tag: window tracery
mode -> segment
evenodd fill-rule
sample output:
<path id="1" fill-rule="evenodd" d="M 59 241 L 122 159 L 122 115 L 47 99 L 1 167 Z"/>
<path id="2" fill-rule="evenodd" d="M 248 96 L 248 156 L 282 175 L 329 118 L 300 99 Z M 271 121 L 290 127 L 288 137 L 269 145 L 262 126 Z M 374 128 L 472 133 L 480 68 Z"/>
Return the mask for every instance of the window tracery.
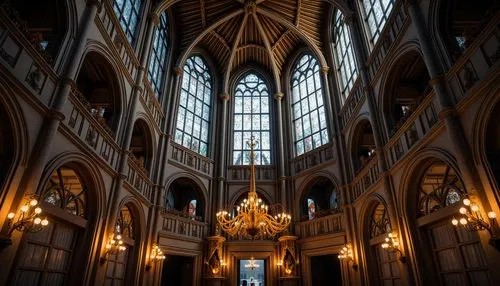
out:
<path id="1" fill-rule="evenodd" d="M 245 142 L 253 136 L 260 143 L 254 148 L 255 160 L 256 165 L 271 165 L 271 130 L 269 90 L 265 82 L 257 74 L 251 73 L 243 77 L 236 86 L 234 99 L 233 128 L 233 165 L 250 165 L 250 148 Z"/>
<path id="2" fill-rule="evenodd" d="M 391 231 L 391 224 L 386 207 L 383 203 L 378 203 L 371 216 L 370 222 L 370 226 L 369 231 L 370 238 L 373 238 L 382 235 Z"/>
<path id="3" fill-rule="evenodd" d="M 320 76 L 319 65 L 316 59 L 312 55 L 306 54 L 300 58 L 292 72 L 291 84 L 292 88 L 292 121 L 295 135 L 294 142 L 296 155 L 300 155 L 328 143 L 329 142 L 322 86 Z"/>
<path id="4" fill-rule="evenodd" d="M 455 204 L 461 201 L 466 193 L 464 186 L 455 170 L 447 164 L 443 162 L 438 162 L 430 166 L 425 173 L 420 182 L 419 188 L 418 211 L 418 216 L 423 216 L 434 212 L 438 210 Z"/>
<path id="5" fill-rule="evenodd" d="M 116 223 L 117 229 L 118 227 L 123 236 L 133 239 L 134 239 L 134 222 L 132 214 L 130 210 L 127 206 L 123 206 L 125 207 L 122 207 L 119 213 Z"/>
<path id="6" fill-rule="evenodd" d="M 113 0 L 113 8 L 118 19 L 121 27 L 127 38 L 131 44 L 134 44 L 136 37 L 138 27 L 138 23 L 140 22 L 139 16 L 142 12 L 143 6 L 143 0 Z"/>
<path id="7" fill-rule="evenodd" d="M 76 216 L 84 217 L 86 216 L 87 186 L 83 184 L 80 178 L 73 169 L 66 167 L 60 167 L 53 171 L 41 195 L 42 200 L 47 203 L 65 210 L 69 213 Z"/>
<path id="8" fill-rule="evenodd" d="M 341 105 L 344 104 L 354 83 L 357 78 L 357 71 L 355 58 L 349 30 L 347 26 L 344 22 L 344 17 L 341 12 L 337 10 L 334 17 L 334 25 L 333 34 L 335 58 L 337 66 L 338 80 L 341 93 Z"/>
<path id="9" fill-rule="evenodd" d="M 168 52 L 168 21 L 167 14 L 165 11 L 160 18 L 159 24 L 156 29 L 153 39 L 150 62 L 149 61 L 148 77 L 151 83 L 153 89 L 157 98 L 158 98 L 164 86 Z"/>
<path id="10" fill-rule="evenodd" d="M 208 67 L 200 56 L 191 56 L 186 62 L 184 69 L 182 87 L 180 93 L 179 105 L 176 130 L 175 135 L 175 142 L 176 142 L 204 156 L 208 156 L 208 142 L 211 108 L 212 86 L 212 79 Z"/>
<path id="11" fill-rule="evenodd" d="M 362 0 L 362 8 L 364 16 L 364 20 L 366 25 L 369 32 L 369 39 L 374 45 L 378 39 L 393 8 L 394 0 Z"/>

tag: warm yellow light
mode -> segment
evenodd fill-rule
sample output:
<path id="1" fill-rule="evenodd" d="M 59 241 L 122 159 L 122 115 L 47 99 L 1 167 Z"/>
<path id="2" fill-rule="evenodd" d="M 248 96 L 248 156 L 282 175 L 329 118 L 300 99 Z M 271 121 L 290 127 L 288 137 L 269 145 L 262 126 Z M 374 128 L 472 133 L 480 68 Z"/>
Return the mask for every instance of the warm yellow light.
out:
<path id="1" fill-rule="evenodd" d="M 38 217 L 34 219 L 33 222 L 33 223 L 37 225 L 41 224 L 41 220 L 42 222 L 41 218 L 38 218 Z"/>
<path id="2" fill-rule="evenodd" d="M 36 206 L 38 203 L 39 202 L 35 199 L 33 199 L 30 201 L 30 205 L 32 206 Z"/>
<path id="3" fill-rule="evenodd" d="M 50 223 L 49 222 L 46 218 L 42 220 L 41 223 L 42 226 L 46 226 Z"/>
<path id="4" fill-rule="evenodd" d="M 458 221 L 458 220 L 454 218 L 455 219 L 451 219 L 453 220 L 451 221 L 454 226 L 457 226 L 459 222 Z"/>
<path id="5" fill-rule="evenodd" d="M 471 205 L 471 209 L 474 213 L 475 212 L 479 211 L 479 207 L 476 205 Z"/>
<path id="6" fill-rule="evenodd" d="M 28 211 L 29 210 L 29 206 L 27 205 L 23 205 L 20 209 L 23 213 Z"/>
<path id="7" fill-rule="evenodd" d="M 471 203 L 470 199 L 466 198 L 464 199 L 463 200 L 463 204 L 467 206 L 469 206 Z"/>
<path id="8" fill-rule="evenodd" d="M 34 212 L 37 214 L 39 214 L 43 211 L 42 210 L 40 207 L 36 207 L 38 208 L 35 208 Z"/>
<path id="9" fill-rule="evenodd" d="M 9 220 L 14 218 L 15 217 L 15 213 L 11 212 L 10 212 L 7 217 Z"/>
<path id="10" fill-rule="evenodd" d="M 459 210 L 460 213 L 462 214 L 466 214 L 467 213 L 467 209 L 465 207 L 461 207 Z"/>
<path id="11" fill-rule="evenodd" d="M 460 222 L 462 225 L 466 225 L 467 223 L 467 219 L 463 218 L 462 219 L 461 217 Z"/>
<path id="12" fill-rule="evenodd" d="M 489 212 L 488 213 L 488 217 L 491 219 L 495 219 L 497 216 L 495 212 L 491 211 Z"/>

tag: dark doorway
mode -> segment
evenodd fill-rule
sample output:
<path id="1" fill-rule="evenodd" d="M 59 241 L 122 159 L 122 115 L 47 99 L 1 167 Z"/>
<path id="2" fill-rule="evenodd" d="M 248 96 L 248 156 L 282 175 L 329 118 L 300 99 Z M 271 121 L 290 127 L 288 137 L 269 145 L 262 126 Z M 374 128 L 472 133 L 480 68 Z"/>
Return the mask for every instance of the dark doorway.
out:
<path id="1" fill-rule="evenodd" d="M 320 256 L 311 257 L 311 266 L 312 286 L 322 286 L 327 285 L 331 286 L 338 285 L 342 285 L 342 280 L 340 264 L 339 259 L 334 255 L 326 255 Z"/>
<path id="2" fill-rule="evenodd" d="M 162 277 L 162 281 L 161 285 L 166 286 L 193 286 L 194 282 L 193 278 L 194 274 L 193 270 L 194 268 L 194 258 L 190 257 L 167 255 L 164 261 L 163 266 Z"/>

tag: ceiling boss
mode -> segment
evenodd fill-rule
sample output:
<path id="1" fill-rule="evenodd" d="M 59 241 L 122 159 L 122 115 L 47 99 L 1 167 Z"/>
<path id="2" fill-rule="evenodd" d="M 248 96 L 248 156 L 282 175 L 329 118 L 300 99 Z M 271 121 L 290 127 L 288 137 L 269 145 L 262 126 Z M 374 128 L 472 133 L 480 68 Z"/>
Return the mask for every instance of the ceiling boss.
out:
<path id="1" fill-rule="evenodd" d="M 222 230 L 234 237 L 241 236 L 253 239 L 258 238 L 273 237 L 277 234 L 286 230 L 291 222 L 291 216 L 284 212 L 273 216 L 268 213 L 268 206 L 258 196 L 256 190 L 255 176 L 254 159 L 254 149 L 259 143 L 253 136 L 246 142 L 250 148 L 250 188 L 247 199 L 244 199 L 242 203 L 236 207 L 236 216 L 232 217 L 231 213 L 226 211 L 221 211 L 216 214 L 217 221 Z"/>

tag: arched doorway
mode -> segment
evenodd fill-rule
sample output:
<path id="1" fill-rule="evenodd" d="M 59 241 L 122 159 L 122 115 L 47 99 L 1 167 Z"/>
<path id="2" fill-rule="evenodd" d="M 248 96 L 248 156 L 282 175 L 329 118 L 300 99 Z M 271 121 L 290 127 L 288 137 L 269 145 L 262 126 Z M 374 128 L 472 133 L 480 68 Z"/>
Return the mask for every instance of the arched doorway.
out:
<path id="1" fill-rule="evenodd" d="M 416 109 L 427 95 L 433 90 L 429 83 L 430 77 L 422 57 L 417 50 L 412 50 L 399 57 L 396 65 L 391 68 L 390 75 L 385 92 L 388 96 L 384 99 L 383 106 L 383 112 L 385 116 L 386 125 L 389 132 L 389 137 L 392 137 L 406 121 Z"/>
<path id="2" fill-rule="evenodd" d="M 375 142 L 372 127 L 370 121 L 365 118 L 356 125 L 352 139 L 351 156 L 353 164 L 354 171 L 356 174 L 362 170 L 373 159 L 375 155 Z"/>
<path id="3" fill-rule="evenodd" d="M 49 221 L 49 225 L 37 233 L 24 233 L 10 278 L 10 285 L 63 285 L 80 284 L 83 278 L 84 271 L 75 265 L 86 261 L 89 255 L 87 247 L 91 247 L 87 237 L 91 237 L 93 227 L 92 221 L 97 213 L 95 200 L 90 200 L 90 188 L 93 182 L 81 170 L 77 164 L 69 163 L 54 169 L 40 191 L 40 199 L 43 210 Z"/>
<path id="4" fill-rule="evenodd" d="M 183 177 L 175 180 L 171 183 L 166 193 L 165 206 L 165 212 L 199 221 L 203 221 L 204 219 L 205 206 L 203 193 L 197 183 L 188 178 Z"/>
<path id="5" fill-rule="evenodd" d="M 424 280 L 437 282 L 441 285 L 491 285 L 484 252 L 480 242 L 477 232 L 469 232 L 462 228 L 454 227 L 451 223 L 452 215 L 458 212 L 458 205 L 466 194 L 466 190 L 458 172 L 446 162 L 433 158 L 421 164 L 420 173 L 416 173 L 408 193 L 413 197 L 408 199 L 408 216 L 413 222 L 418 231 L 413 231 L 414 241 L 420 242 L 415 251 L 421 256 L 419 263 L 425 271 L 422 275 Z"/>
<path id="6" fill-rule="evenodd" d="M 76 81 L 77 87 L 77 92 L 82 103 L 86 105 L 89 111 L 98 122 L 107 130 L 112 134 L 116 133 L 119 122 L 121 110 L 121 101 L 120 90 L 116 74 L 108 60 L 102 55 L 96 52 L 91 51 L 86 54 L 84 59 Z"/>
<path id="7" fill-rule="evenodd" d="M 401 272 L 398 260 L 398 253 L 384 250 L 381 245 L 385 241 L 386 235 L 392 231 L 391 223 L 386 205 L 380 201 L 376 201 L 372 203 L 368 213 L 369 215 L 368 220 L 365 224 L 365 237 L 369 238 L 367 245 L 367 265 L 372 266 L 369 273 L 371 282 L 370 284 L 379 285 L 402 285 Z"/>
<path id="8" fill-rule="evenodd" d="M 339 194 L 333 183 L 328 177 L 320 176 L 310 183 L 308 189 L 303 193 L 300 206 L 301 212 L 300 220 L 302 221 L 311 220 L 320 217 L 336 213 L 340 211 L 340 199 Z"/>

